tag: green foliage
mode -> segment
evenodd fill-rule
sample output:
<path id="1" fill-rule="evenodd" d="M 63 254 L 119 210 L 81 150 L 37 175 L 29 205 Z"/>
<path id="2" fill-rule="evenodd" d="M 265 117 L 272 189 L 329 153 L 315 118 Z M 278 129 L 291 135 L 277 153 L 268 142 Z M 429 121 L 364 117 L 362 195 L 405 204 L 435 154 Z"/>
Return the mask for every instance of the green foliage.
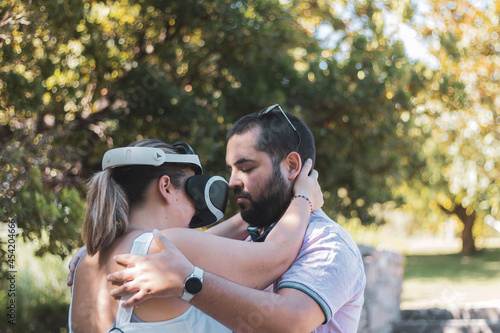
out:
<path id="1" fill-rule="evenodd" d="M 6 202 L 5 210 L 16 220 L 18 228 L 22 229 L 23 240 L 39 242 L 40 245 L 36 252 L 37 255 L 42 255 L 48 252 L 59 255 L 64 258 L 76 247 L 80 244 L 76 236 L 84 214 L 85 207 L 80 192 L 73 188 L 64 187 L 58 191 L 49 188 L 45 188 L 42 173 L 38 167 L 34 166 L 25 171 L 27 176 L 22 185 L 22 191 L 11 200 Z M 46 240 L 42 237 L 45 232 L 51 236 Z"/>
<path id="2" fill-rule="evenodd" d="M 66 286 L 68 260 L 62 261 L 58 255 L 46 254 L 41 258 L 34 255 L 37 248 L 33 243 L 18 241 L 16 245 L 16 278 L 15 283 L 16 325 L 10 325 L 7 321 L 6 312 L 2 312 L 3 319 L 0 323 L 0 331 L 17 333 L 34 332 L 48 333 L 57 332 L 66 332 L 67 325 L 68 307 L 70 299 L 70 288 Z M 6 292 L 1 292 L 0 297 L 0 306 L 3 310 L 11 299 Z M 1 279 L 0 284 L 1 291 L 7 290 L 6 286 L 7 280 Z"/>
<path id="3" fill-rule="evenodd" d="M 427 133 L 420 156 L 427 166 L 408 180 L 408 189 L 404 189 L 408 200 L 408 210 L 417 215 L 416 220 L 427 222 L 438 215 L 443 222 L 442 213 L 451 214 L 460 219 L 465 225 L 464 232 L 472 228 L 471 223 L 465 223 L 468 219 L 482 223 L 485 218 L 500 219 L 499 181 L 498 162 L 500 155 L 499 143 L 500 121 L 498 112 L 500 87 L 498 77 L 497 65 L 500 61 L 498 54 L 498 16 L 500 8 L 497 4 L 488 4 L 481 8 L 476 4 L 465 2 L 434 1 L 429 9 L 425 14 L 426 22 L 431 22 L 436 29 L 432 29 L 426 24 L 413 23 L 414 28 L 430 41 L 432 46 L 431 51 L 439 61 L 440 69 L 427 73 L 426 88 L 415 96 L 415 104 L 419 105 L 415 114 L 415 121 L 418 128 Z M 485 231 L 484 225 L 472 229 Z M 434 221 L 435 226 L 440 221 Z"/>
<path id="4" fill-rule="evenodd" d="M 373 205 L 391 201 L 411 203 L 409 187 L 417 193 L 423 188 L 431 188 L 422 207 L 436 206 L 443 193 L 452 202 L 466 203 L 483 214 L 498 216 L 498 200 L 496 136 L 487 134 L 489 128 L 498 133 L 498 123 L 486 125 L 477 118 L 482 130 L 466 138 L 467 121 L 460 124 L 463 130 L 441 126 L 454 112 L 472 117 L 490 112 L 495 120 L 497 82 L 492 64 L 498 59 L 485 56 L 495 48 L 493 12 L 485 12 L 479 24 L 456 11 L 445 19 L 462 18 L 448 34 L 411 20 L 421 13 L 407 1 L 301 1 L 279 2 L 258 0 L 232 1 L 75 1 L 3 0 L 0 37 L 0 136 L 2 221 L 14 216 L 27 240 L 39 239 L 43 231 L 49 232 L 48 244 L 40 244 L 39 254 L 50 252 L 64 255 L 79 243 L 78 228 L 83 212 L 83 182 L 99 168 L 105 150 L 143 138 L 156 138 L 169 142 L 181 140 L 189 142 L 200 155 L 205 168 L 211 173 L 225 173 L 224 156 L 226 131 L 237 118 L 277 102 L 309 123 L 317 142 L 317 166 L 325 194 L 325 211 L 342 222 L 369 223 L 378 222 L 370 212 Z M 385 24 L 388 12 L 403 24 L 413 25 L 427 39 L 444 46 L 435 50 L 442 67 L 433 71 L 420 63 L 408 60 L 402 42 L 388 32 L 392 27 Z M 477 88 L 459 75 L 468 57 L 482 58 L 479 72 L 486 83 Z M 490 38 L 470 50 L 460 44 L 460 22 L 475 33 L 485 31 Z M 462 166 L 481 175 L 481 185 L 474 190 L 457 184 Z M 319 27 L 330 27 L 334 41 L 318 37 Z M 412 212 L 428 217 L 428 213 L 413 207 Z M 429 140 L 438 147 L 428 154 Z M 463 153 L 446 152 L 447 146 Z M 470 99 L 479 92 L 481 99 Z M 480 166 L 472 168 L 471 160 Z M 474 150 L 479 143 L 482 151 Z"/>
<path id="5" fill-rule="evenodd" d="M 384 32 L 383 11 L 389 9 L 370 1 L 355 5 L 353 17 L 364 17 L 368 12 L 373 20 L 365 20 L 353 30 L 352 26 L 347 26 L 339 48 L 322 52 L 317 65 L 308 74 L 310 88 L 301 92 L 312 115 L 308 115 L 317 140 L 318 154 L 318 170 L 327 190 L 327 206 L 331 215 L 340 214 L 339 221 L 348 221 L 359 220 L 363 223 L 375 222 L 369 210 L 374 204 L 396 199 L 389 190 L 401 181 L 403 177 L 421 166 L 417 153 L 419 149 L 419 143 L 408 134 L 411 127 L 410 114 L 414 107 L 410 96 L 422 89 L 425 80 L 416 68 L 406 58 L 401 42 L 390 43 Z"/>

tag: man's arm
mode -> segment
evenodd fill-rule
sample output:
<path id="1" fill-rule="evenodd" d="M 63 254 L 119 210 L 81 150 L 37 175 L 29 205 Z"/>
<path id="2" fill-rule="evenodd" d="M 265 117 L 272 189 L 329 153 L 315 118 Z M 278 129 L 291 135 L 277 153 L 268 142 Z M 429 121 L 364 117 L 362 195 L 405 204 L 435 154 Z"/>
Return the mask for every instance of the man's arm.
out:
<path id="1" fill-rule="evenodd" d="M 239 285 L 207 271 L 205 271 L 203 289 L 191 300 L 192 304 L 229 328 L 236 332 L 310 332 L 325 321 L 325 316 L 319 305 L 310 297 L 301 291 L 290 288 L 284 288 L 275 293 L 262 291 Z M 111 296 L 118 297 L 128 294 L 134 290 L 138 290 L 134 285 L 141 287 L 138 292 L 125 302 L 123 306 L 134 306 L 148 298 L 155 297 L 180 297 L 184 290 L 184 280 L 193 270 L 194 265 L 165 237 L 155 230 L 155 239 L 162 251 L 156 255 L 141 257 L 139 261 L 133 260 L 140 257 L 128 254 L 121 256 L 121 264 L 143 265 L 150 261 L 154 261 L 156 265 L 148 265 L 149 271 L 147 277 L 143 274 L 134 274 L 134 268 L 117 272 L 109 275 L 107 280 L 120 283 L 134 279 L 111 291 Z M 163 285 L 162 292 L 149 294 L 146 290 L 153 290 L 158 283 Z M 161 256 L 169 260 L 155 260 L 155 256 Z"/>
<path id="2" fill-rule="evenodd" d="M 278 293 L 273 293 L 247 288 L 224 279 L 209 272 L 205 272 L 203 290 L 192 299 L 191 303 L 198 308 L 235 332 L 311 332 L 325 321 L 325 316 L 319 305 L 310 297 L 299 290 L 288 288 L 279 289 Z"/>
<path id="3" fill-rule="evenodd" d="M 223 238 L 197 230 L 183 229 L 167 229 L 162 232 L 193 264 L 209 271 L 215 272 L 227 279 L 251 288 L 264 289 L 284 273 L 293 262 L 300 249 L 309 221 L 311 209 L 322 207 L 323 199 L 321 189 L 317 181 L 318 173 L 314 170 L 308 174 L 312 164 L 308 158 L 294 186 L 294 190 L 298 193 L 305 193 L 314 199 L 310 200 L 305 196 L 292 201 L 280 221 L 269 234 L 265 242 L 253 243 Z M 150 259 L 144 256 L 126 254 L 116 256 L 114 260 L 126 267 L 132 267 L 116 273 L 127 276 L 126 283 L 130 293 L 145 289 L 144 282 L 156 277 L 150 272 L 154 272 L 170 258 L 162 252 Z M 150 285 L 148 291 L 141 294 L 154 296 L 165 292 L 164 285 L 155 283 Z M 156 253 L 161 250 L 157 242 L 152 242 L 149 253 Z M 139 278 L 144 283 L 139 283 L 135 278 Z"/>
<path id="4" fill-rule="evenodd" d="M 176 246 L 196 265 L 244 285 L 263 289 L 282 274 L 292 263 L 301 246 L 303 237 L 309 221 L 310 209 L 319 209 L 323 204 L 323 198 L 321 188 L 317 182 L 318 174 L 316 170 L 311 171 L 312 163 L 309 158 L 305 163 L 294 185 L 295 193 L 310 195 L 311 201 L 304 196 L 307 201 L 301 199 L 292 201 L 280 221 L 269 234 L 265 242 L 255 244 L 219 237 L 209 233 L 190 229 L 168 229 L 164 231 Z M 138 261 L 123 266 L 136 266 L 134 275 L 130 272 L 126 272 L 131 281 L 140 274 L 146 275 L 154 266 L 150 267 L 142 256 L 132 256 L 133 260 Z M 163 292 L 160 285 L 150 287 L 153 294 Z M 135 288 L 129 291 L 134 292 L 144 287 L 137 283 L 132 283 L 128 285 Z M 150 253 L 155 253 L 159 250 L 155 242 L 153 242 L 150 249 Z M 128 259 L 127 255 L 116 257 Z M 70 277 L 67 285 L 71 284 Z M 74 256 L 72 263 L 76 260 Z"/>

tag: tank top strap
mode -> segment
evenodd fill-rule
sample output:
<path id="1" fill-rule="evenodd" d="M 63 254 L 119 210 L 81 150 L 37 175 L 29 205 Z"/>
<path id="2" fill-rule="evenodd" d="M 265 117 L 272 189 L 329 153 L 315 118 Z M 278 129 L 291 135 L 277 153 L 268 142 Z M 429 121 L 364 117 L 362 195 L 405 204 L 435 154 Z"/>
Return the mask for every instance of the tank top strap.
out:
<path id="1" fill-rule="evenodd" d="M 135 239 L 132 246 L 130 253 L 133 254 L 145 255 L 148 251 L 154 235 L 150 232 L 142 234 Z M 121 297 L 118 309 L 114 326 L 120 326 L 129 323 L 131 319 L 134 308 L 132 307 L 128 307 L 126 308 L 122 307 L 122 304 L 129 299 L 134 294 L 129 294 Z"/>
<path id="2" fill-rule="evenodd" d="M 87 253 L 87 251 L 84 251 L 78 261 L 75 267 L 73 274 L 73 283 L 71 287 L 71 297 L 69 310 L 68 319 L 69 332 L 72 333 L 74 332 L 72 328 L 72 311 L 73 299 L 73 295 L 75 283 L 76 275 L 76 271 L 81 261 Z"/>

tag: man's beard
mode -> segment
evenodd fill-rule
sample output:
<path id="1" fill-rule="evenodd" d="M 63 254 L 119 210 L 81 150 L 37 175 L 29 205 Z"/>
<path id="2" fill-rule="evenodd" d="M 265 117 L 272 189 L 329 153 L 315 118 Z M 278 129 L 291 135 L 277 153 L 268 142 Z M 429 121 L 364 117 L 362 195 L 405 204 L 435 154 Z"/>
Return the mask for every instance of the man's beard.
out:
<path id="1" fill-rule="evenodd" d="M 264 183 L 263 190 L 259 197 L 254 200 L 248 192 L 244 192 L 241 188 L 234 189 L 235 195 L 239 195 L 247 198 L 250 202 L 250 207 L 247 209 L 242 209 L 241 214 L 243 220 L 253 226 L 260 227 L 266 227 L 277 221 L 285 211 L 287 208 L 293 195 L 293 189 L 291 185 L 286 182 L 279 167 L 274 167 L 273 172 L 269 179 Z"/>

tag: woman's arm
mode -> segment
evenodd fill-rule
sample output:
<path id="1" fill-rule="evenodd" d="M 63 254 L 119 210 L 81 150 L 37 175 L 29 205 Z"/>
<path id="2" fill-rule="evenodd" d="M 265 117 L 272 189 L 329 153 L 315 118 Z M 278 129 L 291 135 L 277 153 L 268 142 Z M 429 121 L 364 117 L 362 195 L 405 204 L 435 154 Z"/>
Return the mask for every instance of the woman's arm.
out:
<path id="1" fill-rule="evenodd" d="M 248 237 L 248 232 L 245 230 L 248 225 L 241 217 L 240 212 L 232 217 L 205 231 L 207 233 L 222 237 L 233 239 L 242 240 Z M 69 271 L 67 281 L 67 286 L 72 286 L 74 278 L 74 273 L 76 265 L 79 261 L 82 256 L 86 253 L 87 247 L 84 245 L 76 251 L 68 265 Z"/>
<path id="2" fill-rule="evenodd" d="M 248 225 L 242 218 L 240 212 L 232 217 L 206 230 L 206 232 L 222 237 L 242 240 L 248 237 L 248 232 L 245 230 Z"/>
<path id="3" fill-rule="evenodd" d="M 193 264 L 217 274 L 231 281 L 253 288 L 263 289 L 267 287 L 286 271 L 295 258 L 300 248 L 309 220 L 311 209 L 309 201 L 300 197 L 292 200 L 284 215 L 269 234 L 265 242 L 256 243 L 227 239 L 196 230 L 182 229 L 169 229 L 161 231 Z M 321 207 L 323 200 L 320 187 L 317 181 L 317 172 L 313 171 L 308 177 L 311 166 L 311 162 L 304 164 L 294 186 L 294 192 L 312 199 L 316 208 Z M 152 245 L 151 251 L 160 252 L 160 248 Z"/>
<path id="4" fill-rule="evenodd" d="M 223 238 L 199 230 L 185 229 L 171 229 L 161 231 L 193 264 L 239 284 L 253 288 L 263 289 L 267 287 L 286 271 L 295 258 L 300 248 L 308 224 L 311 208 L 307 199 L 298 198 L 293 200 L 280 221 L 270 233 L 265 242 L 259 243 L 246 242 Z M 168 289 L 167 282 L 161 269 L 163 262 L 168 263 L 169 257 L 162 254 L 161 249 L 155 241 L 151 246 L 150 253 L 158 253 L 150 256 L 141 256 L 126 254 L 117 256 L 115 260 L 125 266 L 134 267 L 112 274 L 110 281 L 129 281 L 119 288 L 120 292 L 126 291 L 132 292 L 141 290 L 138 294 L 145 295 L 142 301 L 154 295 L 164 295 L 164 290 Z M 318 174 L 314 169 L 308 177 L 311 166 L 310 161 L 305 163 L 298 177 L 294 187 L 295 193 L 304 195 L 312 200 L 314 209 L 321 207 L 323 203 L 321 190 L 317 181 Z"/>

